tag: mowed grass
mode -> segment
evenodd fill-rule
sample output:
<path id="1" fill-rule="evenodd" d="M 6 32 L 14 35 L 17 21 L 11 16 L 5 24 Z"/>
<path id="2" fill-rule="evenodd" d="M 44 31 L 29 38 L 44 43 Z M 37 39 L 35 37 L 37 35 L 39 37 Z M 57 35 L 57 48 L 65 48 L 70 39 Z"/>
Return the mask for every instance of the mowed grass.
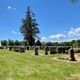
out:
<path id="1" fill-rule="evenodd" d="M 72 62 L 74 63 L 58 60 L 54 60 L 51 58 L 58 57 L 64 57 L 69 55 L 67 54 L 54 54 L 44 55 L 44 51 L 43 50 L 39 50 L 39 55 L 37 56 L 34 55 L 34 50 L 29 50 L 31 51 L 26 50 L 25 53 L 19 53 L 12 51 L 7 50 L 9 49 L 5 50 L 1 50 L 0 48 L 0 80 L 80 80 L 80 62 Z"/>

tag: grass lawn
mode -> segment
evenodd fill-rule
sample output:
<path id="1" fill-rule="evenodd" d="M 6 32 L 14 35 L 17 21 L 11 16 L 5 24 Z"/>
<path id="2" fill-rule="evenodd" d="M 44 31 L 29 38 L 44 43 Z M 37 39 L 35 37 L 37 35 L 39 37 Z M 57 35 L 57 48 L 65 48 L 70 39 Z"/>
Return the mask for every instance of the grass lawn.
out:
<path id="1" fill-rule="evenodd" d="M 25 53 L 18 53 L 13 51 L 5 50 L 1 50 L 0 48 L 0 80 L 80 80 L 80 62 L 70 63 L 72 62 L 67 62 L 59 60 L 54 60 L 51 58 L 58 57 L 64 57 L 69 55 L 67 54 L 54 54 L 44 55 L 44 51 L 43 50 L 39 50 L 39 54 L 38 56 L 34 56 L 34 52 L 33 50 L 29 51 L 26 50 Z M 79 54 L 78 52 L 77 54 Z"/>

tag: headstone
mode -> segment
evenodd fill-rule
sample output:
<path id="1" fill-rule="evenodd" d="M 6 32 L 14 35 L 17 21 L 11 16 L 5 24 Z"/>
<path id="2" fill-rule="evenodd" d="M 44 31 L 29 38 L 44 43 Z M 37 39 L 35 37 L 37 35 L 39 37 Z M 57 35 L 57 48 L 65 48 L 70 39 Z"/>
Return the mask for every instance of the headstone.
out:
<path id="1" fill-rule="evenodd" d="M 50 54 L 55 54 L 56 52 L 56 47 L 49 47 Z"/>
<path id="2" fill-rule="evenodd" d="M 24 46 L 25 50 L 27 50 L 26 46 Z"/>
<path id="3" fill-rule="evenodd" d="M 70 46 L 66 46 L 66 50 L 69 50 L 71 47 Z"/>
<path id="4" fill-rule="evenodd" d="M 44 54 L 47 55 L 48 55 L 48 47 L 44 47 Z"/>
<path id="5" fill-rule="evenodd" d="M 9 51 L 12 51 L 12 47 L 9 47 Z"/>
<path id="6" fill-rule="evenodd" d="M 75 61 L 74 52 L 73 48 L 70 48 L 69 51 L 69 61 Z"/>
<path id="7" fill-rule="evenodd" d="M 29 46 L 27 46 L 27 50 L 29 50 Z"/>
<path id="8" fill-rule="evenodd" d="M 65 47 L 62 47 L 62 53 L 65 53 Z"/>
<path id="9" fill-rule="evenodd" d="M 15 52 L 19 52 L 19 46 L 14 46 L 13 49 Z"/>
<path id="10" fill-rule="evenodd" d="M 29 50 L 31 50 L 31 46 L 29 46 Z"/>
<path id="11" fill-rule="evenodd" d="M 4 49 L 6 49 L 6 46 L 4 46 Z"/>
<path id="12" fill-rule="evenodd" d="M 21 52 L 25 52 L 25 48 L 21 47 L 19 49 L 19 54 Z"/>
<path id="13" fill-rule="evenodd" d="M 14 45 L 13 49 L 15 52 L 16 47 Z"/>
<path id="14" fill-rule="evenodd" d="M 38 55 L 38 47 L 35 47 L 34 50 L 34 55 Z"/>
<path id="15" fill-rule="evenodd" d="M 62 47 L 57 47 L 57 53 L 62 53 Z"/>

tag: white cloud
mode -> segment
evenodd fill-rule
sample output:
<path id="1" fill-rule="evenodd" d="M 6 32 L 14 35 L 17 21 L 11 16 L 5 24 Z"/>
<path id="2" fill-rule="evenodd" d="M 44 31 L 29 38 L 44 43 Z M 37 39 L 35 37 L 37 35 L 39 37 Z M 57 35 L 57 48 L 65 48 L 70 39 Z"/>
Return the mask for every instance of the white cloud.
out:
<path id="1" fill-rule="evenodd" d="M 11 9 L 11 6 L 8 6 L 8 9 Z"/>
<path id="2" fill-rule="evenodd" d="M 75 31 L 75 29 L 74 28 L 70 28 L 71 31 Z"/>
<path id="3" fill-rule="evenodd" d="M 77 29 L 71 28 L 69 32 L 68 33 L 69 37 L 80 36 L 80 28 L 75 28 Z"/>
<path id="4" fill-rule="evenodd" d="M 14 31 L 12 31 L 13 34 L 18 34 Z"/>
<path id="5" fill-rule="evenodd" d="M 42 37 L 41 40 L 42 41 L 44 41 L 48 39 L 46 37 Z"/>
<path id="6" fill-rule="evenodd" d="M 77 34 L 73 31 L 69 31 L 68 35 L 70 36 L 68 37 L 72 37 L 76 35 Z"/>
<path id="7" fill-rule="evenodd" d="M 76 28 L 78 29 L 75 29 L 76 35 L 79 36 L 80 36 L 80 28 Z"/>
<path id="8" fill-rule="evenodd" d="M 58 35 L 53 35 L 49 36 L 49 38 L 56 39 L 62 39 L 66 37 L 65 35 L 61 34 L 56 34 Z"/>
<path id="9" fill-rule="evenodd" d="M 20 32 L 15 32 L 13 29 L 12 34 L 20 34 Z"/>

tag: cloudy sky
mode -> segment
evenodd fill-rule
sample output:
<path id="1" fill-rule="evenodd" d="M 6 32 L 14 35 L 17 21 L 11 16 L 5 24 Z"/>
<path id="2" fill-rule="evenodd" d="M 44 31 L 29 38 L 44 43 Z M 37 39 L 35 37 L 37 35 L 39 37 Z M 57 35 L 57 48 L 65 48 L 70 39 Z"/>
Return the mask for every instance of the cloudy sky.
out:
<path id="1" fill-rule="evenodd" d="M 80 38 L 80 0 L 77 0 L 79 1 L 75 4 L 72 4 L 70 0 L 0 0 L 0 40 L 4 40 L 4 39 L 8 40 L 9 39 L 22 41 L 23 39 L 22 33 L 21 35 L 20 32 L 20 26 L 22 25 L 21 20 L 23 18 L 25 18 L 25 14 L 27 10 L 27 6 L 30 6 L 30 9 L 35 13 L 36 17 L 35 17 L 37 22 L 39 25 L 38 27 L 41 33 L 37 35 L 41 38 L 41 41 L 49 42 L 48 41 L 54 42 L 58 42 L 69 41 L 75 39 L 75 40 Z"/>

